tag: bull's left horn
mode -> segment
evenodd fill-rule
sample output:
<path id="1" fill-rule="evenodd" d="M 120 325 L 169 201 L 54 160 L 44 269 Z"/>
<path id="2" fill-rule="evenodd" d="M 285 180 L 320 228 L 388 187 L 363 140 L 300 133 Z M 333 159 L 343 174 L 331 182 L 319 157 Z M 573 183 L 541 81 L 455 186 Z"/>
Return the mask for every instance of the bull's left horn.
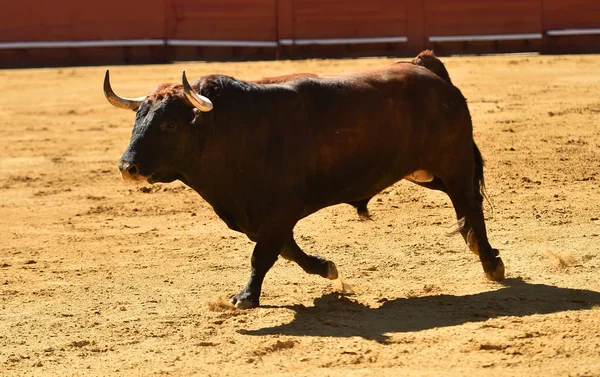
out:
<path id="1" fill-rule="evenodd" d="M 213 105 L 211 101 L 206 97 L 194 91 L 188 81 L 186 76 L 185 71 L 182 71 L 182 82 L 185 94 L 188 100 L 192 103 L 194 107 L 198 108 L 200 111 L 207 112 L 211 111 L 213 109 Z"/>
<path id="2" fill-rule="evenodd" d="M 137 110 L 146 98 L 146 96 L 135 98 L 130 98 L 120 97 L 116 95 L 113 91 L 111 87 L 110 82 L 109 70 L 106 70 L 103 87 L 105 96 L 109 103 L 116 107 L 124 109 Z"/>

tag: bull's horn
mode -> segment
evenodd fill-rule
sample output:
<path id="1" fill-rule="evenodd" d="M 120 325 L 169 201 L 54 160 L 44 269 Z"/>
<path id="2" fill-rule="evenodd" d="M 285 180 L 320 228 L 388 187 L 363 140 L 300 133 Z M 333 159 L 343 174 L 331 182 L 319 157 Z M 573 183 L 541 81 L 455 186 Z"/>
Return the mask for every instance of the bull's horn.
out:
<path id="1" fill-rule="evenodd" d="M 182 71 L 182 82 L 185 94 L 188 100 L 192 103 L 194 107 L 198 108 L 200 111 L 207 112 L 211 111 L 213 109 L 213 105 L 211 101 L 206 97 L 194 91 L 188 81 L 186 76 L 185 71 Z"/>
<path id="2" fill-rule="evenodd" d="M 105 96 L 109 103 L 116 107 L 124 109 L 137 110 L 140 106 L 142 102 L 146 99 L 146 96 L 142 97 L 134 98 L 126 98 L 117 96 L 113 91 L 110 84 L 109 70 L 106 70 L 103 87 Z"/>

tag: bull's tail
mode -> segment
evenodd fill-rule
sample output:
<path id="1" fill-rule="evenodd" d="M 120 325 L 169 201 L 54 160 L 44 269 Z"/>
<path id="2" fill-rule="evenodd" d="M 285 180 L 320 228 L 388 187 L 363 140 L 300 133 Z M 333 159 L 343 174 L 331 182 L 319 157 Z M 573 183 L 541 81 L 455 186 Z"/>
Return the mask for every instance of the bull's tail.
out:
<path id="1" fill-rule="evenodd" d="M 480 151 L 473 140 L 474 164 L 475 165 L 474 172 L 474 188 L 476 201 L 478 205 L 483 206 L 483 200 L 485 199 L 491 204 L 487 195 L 486 192 L 484 176 L 484 161 Z M 452 236 L 458 233 L 462 233 L 466 238 L 469 233 L 470 225 L 467 230 L 467 226 L 466 217 L 461 217 L 456 223 L 451 231 L 447 233 L 448 236 Z M 465 238 L 467 243 L 472 242 Z M 445 189 L 443 191 L 447 192 Z"/>
<path id="2" fill-rule="evenodd" d="M 489 199 L 486 192 L 484 176 L 484 161 L 480 151 L 474 141 L 473 142 L 474 159 L 475 164 L 474 179 L 475 180 L 474 185 L 476 192 L 475 194 L 478 196 L 478 202 L 482 204 L 484 197 L 489 203 Z"/>
<path id="3" fill-rule="evenodd" d="M 441 60 L 436 57 L 432 50 L 424 50 L 415 57 L 412 61 L 413 64 L 418 65 L 424 67 L 428 69 L 443 79 L 450 83 L 452 83 L 447 70 Z"/>

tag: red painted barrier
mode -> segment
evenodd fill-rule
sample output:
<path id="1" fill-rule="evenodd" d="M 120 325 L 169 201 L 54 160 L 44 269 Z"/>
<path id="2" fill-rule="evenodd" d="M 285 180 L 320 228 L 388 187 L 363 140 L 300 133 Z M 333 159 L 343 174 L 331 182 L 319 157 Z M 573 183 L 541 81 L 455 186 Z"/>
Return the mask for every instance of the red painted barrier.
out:
<path id="1" fill-rule="evenodd" d="M 211 1 L 171 0 L 168 7 L 169 15 L 169 25 L 166 39 L 214 40 L 230 40 L 267 41 L 275 42 L 277 38 L 277 0 L 225 0 Z"/>
<path id="2" fill-rule="evenodd" d="M 600 1 L 596 0 L 543 0 L 543 10 L 542 17 L 544 30 L 569 29 L 585 29 L 600 28 Z"/>
<path id="3" fill-rule="evenodd" d="M 520 34 L 533 33 L 541 33 L 542 29 L 541 17 L 542 11 L 540 0 L 502 0 L 468 1 L 426 0 L 425 7 L 426 33 L 431 36 L 466 35 Z"/>
<path id="4" fill-rule="evenodd" d="M 49 41 L 68 41 L 126 39 L 143 39 L 164 38 L 166 17 L 164 0 L 106 0 L 90 2 L 77 0 L 57 0 L 53 1 L 37 0 L 22 0 L 18 1 L 0 0 L 0 10 L 0 42 Z"/>
<path id="5" fill-rule="evenodd" d="M 548 51 L 553 52 L 600 51 L 600 2 L 592 0 L 454 0 L 275 0 L 104 0 L 100 2 L 28 0 L 0 0 L 0 67 L 21 66 L 156 62 L 163 62 L 175 59 L 233 59 L 315 56 L 355 56 L 368 54 L 411 55 L 423 49 L 434 47 L 440 53 L 468 52 Z"/>

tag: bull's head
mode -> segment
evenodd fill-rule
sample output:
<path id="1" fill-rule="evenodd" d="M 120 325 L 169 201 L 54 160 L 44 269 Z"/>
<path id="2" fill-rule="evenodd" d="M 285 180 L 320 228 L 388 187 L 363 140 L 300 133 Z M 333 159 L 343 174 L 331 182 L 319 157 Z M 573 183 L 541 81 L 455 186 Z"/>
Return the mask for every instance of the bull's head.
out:
<path id="1" fill-rule="evenodd" d="M 104 94 L 108 101 L 116 107 L 136 111 L 135 123 L 129 145 L 118 164 L 123 179 L 129 181 L 168 182 L 181 178 L 182 170 L 200 136 L 200 128 L 196 124 L 202 113 L 212 111 L 213 105 L 211 101 L 193 90 L 187 79 L 184 71 L 182 75 L 182 85 L 168 84 L 159 85 L 156 89 L 147 96 L 135 98 L 126 98 L 117 96 L 113 91 L 110 84 L 109 72 L 107 69 L 104 81 Z"/>

